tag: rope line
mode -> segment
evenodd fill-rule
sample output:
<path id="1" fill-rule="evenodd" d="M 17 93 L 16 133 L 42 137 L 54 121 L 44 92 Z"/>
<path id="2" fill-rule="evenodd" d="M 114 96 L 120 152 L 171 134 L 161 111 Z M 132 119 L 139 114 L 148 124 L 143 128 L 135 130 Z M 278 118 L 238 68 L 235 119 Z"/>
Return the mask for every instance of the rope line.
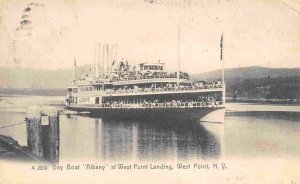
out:
<path id="1" fill-rule="evenodd" d="M 0 129 L 2 129 L 14 126 L 22 124 L 25 124 L 27 122 L 21 122 L 23 123 L 18 123 L 5 126 L 0 127 Z"/>

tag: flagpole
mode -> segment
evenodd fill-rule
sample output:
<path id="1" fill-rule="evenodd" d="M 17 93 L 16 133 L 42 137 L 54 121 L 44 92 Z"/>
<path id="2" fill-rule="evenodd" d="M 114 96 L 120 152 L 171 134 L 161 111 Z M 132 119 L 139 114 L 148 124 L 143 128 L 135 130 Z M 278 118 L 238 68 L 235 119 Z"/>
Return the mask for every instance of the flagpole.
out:
<path id="1" fill-rule="evenodd" d="M 177 75 L 177 85 L 179 85 L 180 75 L 180 28 L 178 23 L 178 66 L 177 70 L 178 68 Z"/>
<path id="2" fill-rule="evenodd" d="M 222 92 L 222 101 L 224 106 L 225 104 L 225 97 L 226 99 L 225 92 L 226 88 L 225 81 L 225 76 L 224 61 L 224 56 L 223 51 L 224 47 L 223 40 L 223 32 L 222 32 L 220 44 L 220 59 L 222 62 L 222 89 L 223 87 Z"/>

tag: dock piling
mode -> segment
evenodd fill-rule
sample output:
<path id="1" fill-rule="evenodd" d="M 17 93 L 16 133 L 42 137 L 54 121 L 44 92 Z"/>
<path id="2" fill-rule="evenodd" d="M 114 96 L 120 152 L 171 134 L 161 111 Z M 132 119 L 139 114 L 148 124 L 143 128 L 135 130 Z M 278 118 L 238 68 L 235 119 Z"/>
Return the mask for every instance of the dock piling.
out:
<path id="1" fill-rule="evenodd" d="M 41 108 L 33 106 L 27 108 L 27 115 L 26 119 L 27 125 L 27 137 L 28 149 L 37 156 L 42 158 L 52 163 L 57 163 L 59 160 L 59 114 L 58 110 L 54 107 L 47 107 Z"/>
<path id="2" fill-rule="evenodd" d="M 58 162 L 59 158 L 59 115 L 58 110 L 54 107 L 44 107 L 42 111 L 43 115 L 45 115 L 48 119 L 48 124 L 42 126 L 44 131 L 43 138 L 44 158 L 50 161 L 51 162 Z"/>
<path id="3" fill-rule="evenodd" d="M 43 153 L 42 136 L 41 114 L 41 110 L 40 108 L 35 106 L 32 106 L 27 108 L 27 115 L 26 119 L 27 131 L 27 142 L 28 148 L 31 152 L 40 157 L 43 157 Z"/>

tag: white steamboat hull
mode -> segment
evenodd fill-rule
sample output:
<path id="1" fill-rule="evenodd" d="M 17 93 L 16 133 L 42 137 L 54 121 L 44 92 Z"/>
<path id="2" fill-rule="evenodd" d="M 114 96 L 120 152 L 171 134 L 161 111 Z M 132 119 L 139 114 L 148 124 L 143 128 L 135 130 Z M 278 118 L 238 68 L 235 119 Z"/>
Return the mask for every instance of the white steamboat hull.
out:
<path id="1" fill-rule="evenodd" d="M 208 121 L 208 117 L 212 122 L 219 121 L 221 124 L 225 118 L 220 116 L 224 116 L 224 107 L 212 107 L 190 108 L 139 108 L 135 109 L 129 108 L 128 109 L 124 108 L 109 108 L 89 107 L 71 106 L 67 106 L 67 109 L 76 111 L 80 112 L 84 112 L 88 111 L 93 116 L 97 116 L 105 118 L 124 118 L 129 119 L 127 118 L 138 119 L 156 119 L 181 120 L 185 119 L 196 120 L 202 120 L 203 117 L 207 119 L 204 121 Z M 215 120 L 213 119 L 215 115 Z"/>

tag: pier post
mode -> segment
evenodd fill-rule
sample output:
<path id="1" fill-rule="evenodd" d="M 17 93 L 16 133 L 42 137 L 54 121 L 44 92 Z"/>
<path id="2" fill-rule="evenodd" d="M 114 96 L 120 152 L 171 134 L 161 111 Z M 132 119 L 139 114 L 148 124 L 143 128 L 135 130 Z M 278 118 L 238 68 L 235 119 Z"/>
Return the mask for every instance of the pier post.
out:
<path id="1" fill-rule="evenodd" d="M 27 125 L 27 144 L 30 151 L 36 155 L 40 157 L 43 157 L 43 153 L 42 136 L 41 115 L 41 109 L 38 107 L 32 106 L 27 108 L 27 115 L 26 119 Z"/>
<path id="2" fill-rule="evenodd" d="M 59 159 L 59 133 L 60 135 L 59 126 L 59 113 L 56 107 L 44 107 L 42 111 L 43 114 L 46 118 L 44 124 L 42 121 L 43 141 L 44 155 L 44 159 L 45 159 L 53 163 L 58 163 Z"/>
<path id="3" fill-rule="evenodd" d="M 59 160 L 59 114 L 58 110 L 54 107 L 47 107 L 41 108 L 33 106 L 27 108 L 27 115 L 26 119 L 27 125 L 27 141 L 28 149 L 37 156 L 43 159 L 52 163 L 57 163 Z"/>

